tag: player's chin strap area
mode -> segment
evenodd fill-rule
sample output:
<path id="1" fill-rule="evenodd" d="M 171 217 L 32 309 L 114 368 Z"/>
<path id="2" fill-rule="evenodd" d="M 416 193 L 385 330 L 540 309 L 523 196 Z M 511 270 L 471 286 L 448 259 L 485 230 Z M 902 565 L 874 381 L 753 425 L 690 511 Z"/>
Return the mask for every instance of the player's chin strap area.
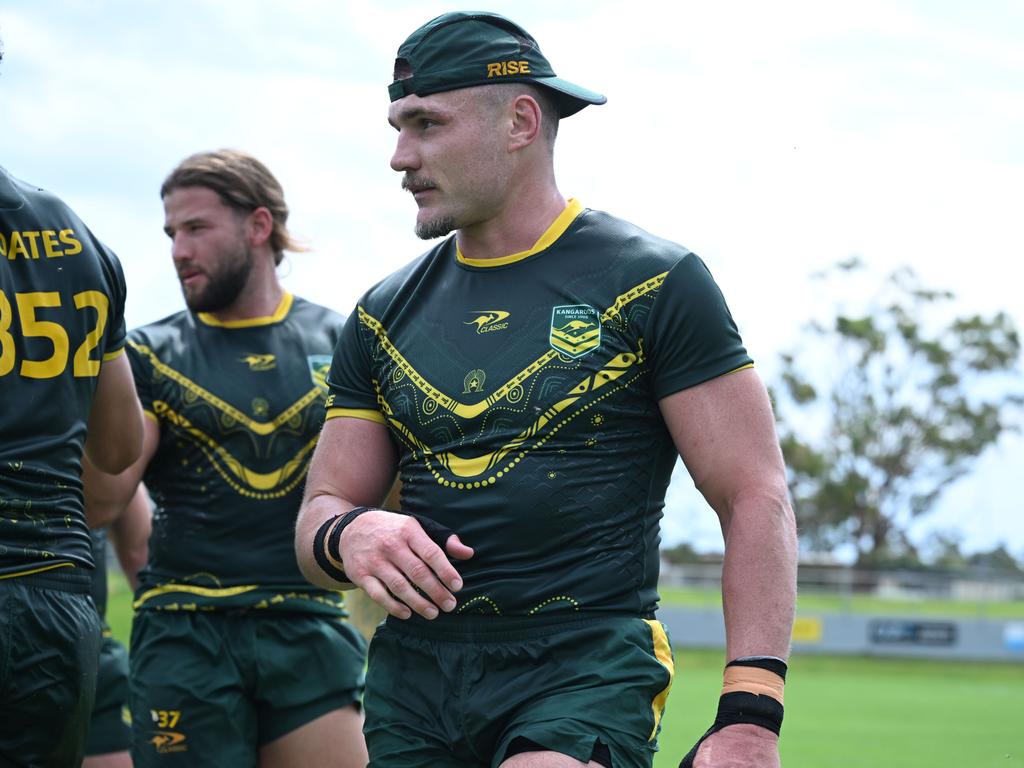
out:
<path id="1" fill-rule="evenodd" d="M 788 666 L 781 658 L 767 656 L 751 656 L 735 659 L 726 665 L 722 692 L 715 720 L 713 724 L 681 761 L 679 768 L 692 768 L 699 747 L 706 739 L 726 726 L 744 723 L 756 725 L 767 729 L 779 735 L 784 715 L 783 696 L 784 685 Z"/>
<path id="2" fill-rule="evenodd" d="M 385 510 L 376 507 L 358 506 L 343 514 L 333 516 L 324 522 L 318 529 L 313 541 L 313 552 L 316 563 L 331 578 L 341 582 L 351 582 L 344 571 L 340 548 L 340 539 L 344 528 L 360 515 L 370 511 L 384 511 L 415 518 L 431 540 L 444 550 L 448 539 L 454 531 L 425 516 L 399 510 Z"/>

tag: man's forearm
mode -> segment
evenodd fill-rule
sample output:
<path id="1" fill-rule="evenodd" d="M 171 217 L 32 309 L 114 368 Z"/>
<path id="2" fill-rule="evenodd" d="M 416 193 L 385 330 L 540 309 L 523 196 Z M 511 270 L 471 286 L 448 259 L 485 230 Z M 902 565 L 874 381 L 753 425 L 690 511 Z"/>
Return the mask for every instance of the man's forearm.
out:
<path id="1" fill-rule="evenodd" d="M 99 528 L 110 524 L 121 515 L 131 500 L 138 485 L 138 473 L 130 468 L 119 474 L 109 474 L 96 468 L 87 456 L 83 455 L 82 466 L 82 476 L 86 518 L 90 527 Z"/>
<path id="2" fill-rule="evenodd" d="M 784 659 L 788 657 L 795 609 L 796 589 L 797 543 L 793 512 L 786 496 L 771 492 L 737 498 L 724 526 L 726 544 L 723 568 L 723 599 L 727 641 L 727 659 L 749 656 L 768 655 Z"/>
<path id="3" fill-rule="evenodd" d="M 303 503 L 297 520 L 295 545 L 297 562 L 304 577 L 313 584 L 328 589 L 353 589 L 353 584 L 349 582 L 341 582 L 330 577 L 317 563 L 314 554 L 314 541 L 317 532 L 324 523 L 338 515 L 346 513 L 355 505 L 336 496 L 325 494 L 320 494 L 306 498 Z"/>

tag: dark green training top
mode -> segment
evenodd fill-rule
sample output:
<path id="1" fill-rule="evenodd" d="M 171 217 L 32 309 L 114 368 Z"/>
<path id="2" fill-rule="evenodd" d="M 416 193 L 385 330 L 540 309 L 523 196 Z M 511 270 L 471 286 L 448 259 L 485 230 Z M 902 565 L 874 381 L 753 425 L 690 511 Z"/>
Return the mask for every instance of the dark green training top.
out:
<path id="1" fill-rule="evenodd" d="M 0 167 L 0 390 L 4 394 L 0 415 L 0 579 L 28 575 L 87 588 L 91 574 L 74 568 L 92 569 L 90 540 L 84 517 L 80 462 L 101 363 L 123 352 L 125 285 L 119 261 L 66 205 L 50 193 L 16 179 Z"/>
<path id="2" fill-rule="evenodd" d="M 660 398 L 751 364 L 721 293 L 703 263 L 684 248 L 652 236 L 627 223 L 572 202 L 530 251 L 492 260 L 463 259 L 452 237 L 368 291 L 347 323 L 329 375 L 328 417 L 353 416 L 384 422 L 399 445 L 403 509 L 430 517 L 455 530 L 476 555 L 457 566 L 465 581 L 457 611 L 518 616 L 559 611 L 613 611 L 649 615 L 657 608 L 659 521 L 677 453 L 657 406 Z"/>
<path id="3" fill-rule="evenodd" d="M 135 607 L 143 609 L 184 610 L 249 607 L 342 614 L 340 594 L 312 588 L 300 573 L 294 555 L 294 526 L 309 462 L 322 425 L 326 392 L 325 375 L 345 318 L 325 308 L 287 294 L 271 317 L 221 323 L 205 313 L 182 312 L 131 332 L 127 346 L 144 412 L 160 424 L 160 444 L 143 477 L 155 504 L 148 565 L 141 572 Z"/>

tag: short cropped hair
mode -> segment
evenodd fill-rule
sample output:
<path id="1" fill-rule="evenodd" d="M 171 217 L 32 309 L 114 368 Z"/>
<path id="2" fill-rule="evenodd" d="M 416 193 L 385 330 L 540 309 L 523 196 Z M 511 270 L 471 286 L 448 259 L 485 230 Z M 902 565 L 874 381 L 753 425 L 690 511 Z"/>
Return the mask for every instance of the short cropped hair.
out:
<path id="1" fill-rule="evenodd" d="M 539 105 L 542 117 L 541 131 L 548 145 L 549 151 L 552 151 L 557 134 L 560 116 L 558 107 L 554 96 L 546 89 L 526 82 L 510 82 L 483 86 L 479 87 L 493 97 L 495 105 L 502 105 L 521 95 L 530 95 Z"/>
<path id="2" fill-rule="evenodd" d="M 187 187 L 204 187 L 216 192 L 225 205 L 245 214 L 261 207 L 268 208 L 274 222 L 269 243 L 275 255 L 275 264 L 280 264 L 285 251 L 302 251 L 306 249 L 293 238 L 286 226 L 289 212 L 280 183 L 263 163 L 245 152 L 222 148 L 221 150 L 196 153 L 183 160 L 165 179 L 160 189 L 161 199 L 176 189 Z"/>

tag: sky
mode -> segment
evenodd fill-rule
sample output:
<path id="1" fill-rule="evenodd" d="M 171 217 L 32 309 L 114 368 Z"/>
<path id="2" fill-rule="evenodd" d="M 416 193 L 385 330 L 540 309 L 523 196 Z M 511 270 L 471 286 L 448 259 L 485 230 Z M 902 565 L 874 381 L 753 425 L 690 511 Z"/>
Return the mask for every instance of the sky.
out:
<path id="1" fill-rule="evenodd" d="M 534 34 L 559 75 L 608 96 L 607 106 L 591 107 L 562 122 L 555 153 L 560 191 L 688 247 L 703 257 L 724 291 L 749 351 L 769 383 L 779 370 L 778 353 L 799 344 L 801 326 L 831 309 L 812 274 L 855 254 L 880 271 L 909 264 L 928 286 L 955 290 L 958 313 L 1005 311 L 1024 329 L 1022 192 L 1024 171 L 1024 5 L 1012 0 L 975 3 L 906 0 L 634 3 L 598 0 L 518 1 L 474 6 L 506 14 Z M 224 147 L 243 149 L 262 159 L 282 182 L 292 213 L 288 225 L 311 249 L 288 257 L 280 272 L 288 290 L 348 314 L 366 288 L 427 249 L 412 233 L 415 205 L 388 164 L 396 135 L 385 122 L 394 53 L 407 34 L 435 15 L 460 8 L 428 1 L 371 3 L 354 0 L 177 0 L 173 3 L 138 0 L 0 0 L 0 33 L 6 52 L 0 68 L 0 163 L 13 174 L 56 192 L 119 254 L 130 289 L 126 311 L 129 327 L 159 319 L 184 307 L 172 266 L 158 189 L 165 175 L 189 153 Z M 967 552 L 1004 544 L 1024 559 L 1024 498 L 1014 483 L 1024 464 L 1024 438 L 1008 435 L 979 459 L 972 474 L 949 489 L 936 511 L 913 528 L 922 543 L 934 531 L 957 531 Z M 687 541 L 703 551 L 722 546 L 717 521 L 680 468 L 669 492 L 662 532 L 667 545 Z"/>

